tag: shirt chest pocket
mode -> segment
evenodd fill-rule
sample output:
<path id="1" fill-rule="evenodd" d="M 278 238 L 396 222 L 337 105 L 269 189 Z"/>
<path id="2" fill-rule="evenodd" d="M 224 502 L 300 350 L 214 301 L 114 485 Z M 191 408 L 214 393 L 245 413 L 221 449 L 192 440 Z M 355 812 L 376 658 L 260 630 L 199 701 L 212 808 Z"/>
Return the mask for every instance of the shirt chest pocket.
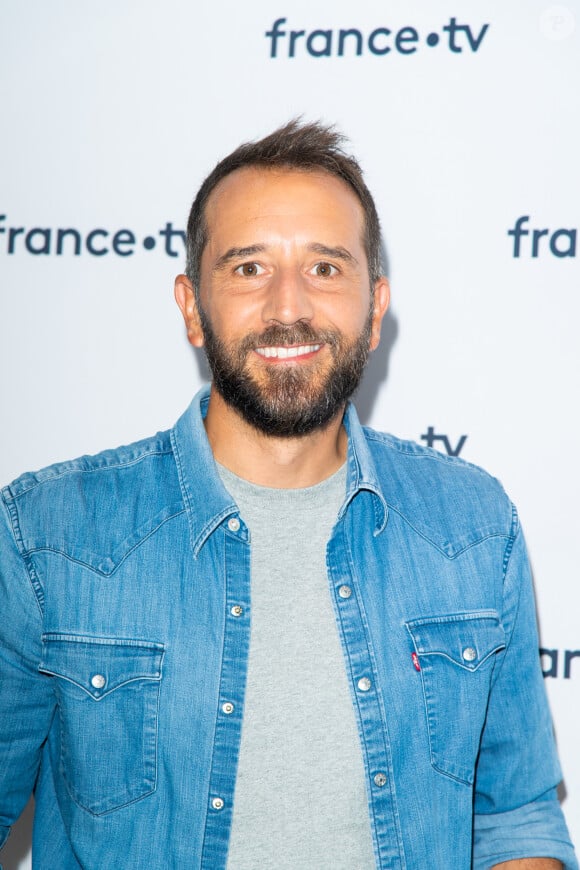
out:
<path id="1" fill-rule="evenodd" d="M 417 655 L 422 680 L 432 765 L 439 771 L 465 783 L 473 784 L 476 761 L 486 714 L 491 681 L 496 654 L 505 647 L 504 633 L 497 612 L 490 610 L 416 619 L 406 623 Z"/>
<path id="2" fill-rule="evenodd" d="M 60 735 L 60 773 L 72 798 L 81 806 L 96 815 L 104 814 L 148 795 L 156 789 L 158 703 L 164 651 L 163 644 L 139 640 L 100 638 L 55 633 L 44 635 L 40 671 L 54 679 L 57 699 Z"/>

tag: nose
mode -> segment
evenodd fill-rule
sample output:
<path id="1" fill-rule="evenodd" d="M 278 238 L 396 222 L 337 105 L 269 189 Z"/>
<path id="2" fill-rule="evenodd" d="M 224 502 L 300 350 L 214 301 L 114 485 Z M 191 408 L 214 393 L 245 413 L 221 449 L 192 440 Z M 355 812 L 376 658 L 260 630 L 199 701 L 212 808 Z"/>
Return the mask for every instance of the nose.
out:
<path id="1" fill-rule="evenodd" d="M 285 269 L 277 273 L 270 282 L 262 313 L 263 320 L 267 323 L 277 322 L 286 325 L 290 325 L 302 320 L 309 321 L 314 317 L 313 303 L 306 280 L 299 272 L 291 269 Z"/>

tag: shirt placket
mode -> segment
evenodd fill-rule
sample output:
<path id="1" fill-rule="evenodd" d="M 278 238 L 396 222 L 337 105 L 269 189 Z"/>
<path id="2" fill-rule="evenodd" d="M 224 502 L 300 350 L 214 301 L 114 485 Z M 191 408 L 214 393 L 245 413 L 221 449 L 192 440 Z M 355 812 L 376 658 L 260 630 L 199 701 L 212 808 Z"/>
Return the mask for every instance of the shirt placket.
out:
<path id="1" fill-rule="evenodd" d="M 375 658 L 370 641 L 358 580 L 350 569 L 350 562 L 343 521 L 328 547 L 328 573 L 332 597 L 339 628 L 339 633 L 344 653 L 362 748 L 371 823 L 377 866 L 381 870 L 406 870 L 394 785 L 394 776 L 383 702 L 378 687 Z"/>
<path id="2" fill-rule="evenodd" d="M 204 840 L 201 862 L 201 870 L 218 870 L 226 867 L 230 831 L 232 822 L 234 793 L 241 735 L 245 689 L 250 638 L 250 555 L 247 529 L 236 515 L 223 522 L 222 532 L 225 536 L 225 603 L 223 652 L 214 742 Z"/>

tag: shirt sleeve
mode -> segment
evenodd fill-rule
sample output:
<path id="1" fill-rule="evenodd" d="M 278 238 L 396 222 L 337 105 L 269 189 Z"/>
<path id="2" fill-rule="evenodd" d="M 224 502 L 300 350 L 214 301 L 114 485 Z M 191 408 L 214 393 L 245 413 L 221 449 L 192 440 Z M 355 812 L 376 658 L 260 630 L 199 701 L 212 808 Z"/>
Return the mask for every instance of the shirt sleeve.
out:
<path id="1" fill-rule="evenodd" d="M 506 647 L 497 663 L 476 773 L 474 809 L 474 870 L 486 870 L 503 861 L 527 857 L 548 857 L 560 860 L 567 870 L 579 870 L 555 788 L 561 777 L 538 651 L 539 647 L 532 582 L 523 535 L 518 529 L 509 558 L 504 584 L 503 624 L 506 631 Z"/>
<path id="2" fill-rule="evenodd" d="M 41 747 L 47 735 L 54 708 L 54 700 L 49 681 L 39 674 L 42 617 L 39 602 L 26 567 L 18 549 L 4 500 L 0 498 L 0 792 L 0 849 L 8 837 L 11 826 L 24 809 L 35 783 L 40 761 Z"/>
<path id="3" fill-rule="evenodd" d="M 578 866 L 561 813 L 556 791 L 552 790 L 535 801 L 505 813 L 481 814 L 476 816 L 474 832 L 474 855 L 473 870 L 486 870 L 501 862 L 526 857 L 547 857 L 559 859 L 567 870 L 577 870 Z"/>

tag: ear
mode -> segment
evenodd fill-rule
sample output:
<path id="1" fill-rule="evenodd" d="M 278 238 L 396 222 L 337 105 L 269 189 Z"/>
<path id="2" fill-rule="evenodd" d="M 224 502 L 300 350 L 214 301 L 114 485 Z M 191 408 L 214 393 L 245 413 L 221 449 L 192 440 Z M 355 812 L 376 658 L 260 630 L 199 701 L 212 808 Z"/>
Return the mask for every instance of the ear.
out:
<path id="1" fill-rule="evenodd" d="M 383 318 L 388 308 L 390 300 L 390 286 L 387 278 L 383 276 L 375 282 L 374 290 L 372 323 L 371 327 L 370 350 L 374 351 L 380 342 L 381 326 Z"/>
<path id="2" fill-rule="evenodd" d="M 204 342 L 194 287 L 188 277 L 184 274 L 180 274 L 175 278 L 174 291 L 175 299 L 180 309 L 185 322 L 189 342 L 196 347 L 202 347 Z"/>

